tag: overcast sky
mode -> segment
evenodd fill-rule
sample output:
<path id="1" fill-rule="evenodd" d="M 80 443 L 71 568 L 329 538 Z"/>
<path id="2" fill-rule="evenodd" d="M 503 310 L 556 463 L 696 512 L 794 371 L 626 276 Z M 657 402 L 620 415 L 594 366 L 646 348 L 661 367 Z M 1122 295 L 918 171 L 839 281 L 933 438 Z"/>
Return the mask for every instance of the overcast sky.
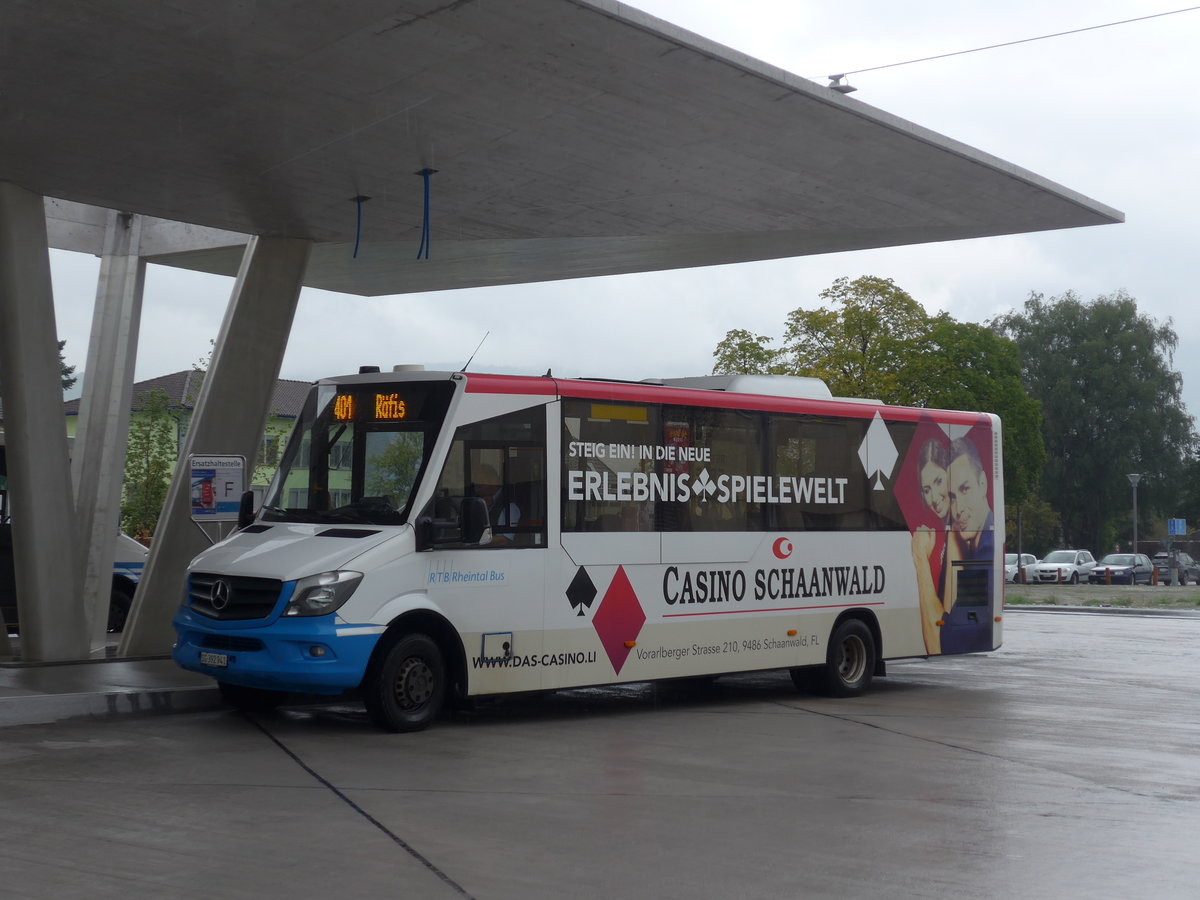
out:
<path id="1" fill-rule="evenodd" d="M 1171 318 L 1181 341 L 1174 363 L 1183 376 L 1188 411 L 1200 412 L 1200 309 L 1194 301 L 1196 217 L 1200 201 L 1200 64 L 1200 10 L 1040 41 L 853 75 L 856 99 L 999 157 L 1126 213 L 1126 224 L 1064 231 L 660 273 L 370 299 L 304 290 L 281 376 L 304 380 L 355 371 L 360 364 L 462 367 L 486 332 L 491 332 L 472 365 L 473 370 L 627 378 L 705 374 L 711 370 L 713 349 L 731 327 L 779 336 L 788 310 L 820 306 L 819 293 L 839 276 L 871 275 L 893 279 L 933 313 L 944 310 L 959 320 L 978 322 L 1019 307 L 1033 290 L 1051 297 L 1072 289 L 1087 299 L 1123 288 L 1138 300 L 1140 311 L 1162 323 Z M 1004 3 L 969 0 L 838 0 L 633 0 L 634 7 L 824 85 L 824 76 L 1182 9 L 1168 0 L 1008 0 Z M 149 266 L 136 377 L 142 379 L 185 369 L 208 352 L 228 299 L 233 279 Z M 67 361 L 83 368 L 99 261 L 84 254 L 51 253 L 60 337 L 67 339 Z"/>

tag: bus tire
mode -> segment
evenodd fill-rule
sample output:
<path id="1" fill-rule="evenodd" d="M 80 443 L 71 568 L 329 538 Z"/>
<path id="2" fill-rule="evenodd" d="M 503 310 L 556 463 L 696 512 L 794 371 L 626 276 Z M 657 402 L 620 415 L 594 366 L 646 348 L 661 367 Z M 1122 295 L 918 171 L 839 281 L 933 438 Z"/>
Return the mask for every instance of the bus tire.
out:
<path id="1" fill-rule="evenodd" d="M 876 665 L 876 654 L 875 641 L 870 628 L 859 619 L 846 619 L 836 626 L 829 640 L 825 667 L 818 669 L 818 686 L 823 694 L 833 697 L 854 697 L 862 695 L 869 689 Z"/>
<path id="2" fill-rule="evenodd" d="M 394 732 L 414 732 L 428 727 L 441 713 L 447 690 L 446 666 L 438 643 L 425 634 L 412 633 L 398 636 L 379 650 L 368 668 L 362 687 L 364 703 L 372 722 L 379 728 Z"/>
<path id="3" fill-rule="evenodd" d="M 223 700 L 229 705 L 243 712 L 270 712 L 279 706 L 287 696 L 286 692 L 275 691 L 222 682 L 218 682 L 218 687 Z"/>

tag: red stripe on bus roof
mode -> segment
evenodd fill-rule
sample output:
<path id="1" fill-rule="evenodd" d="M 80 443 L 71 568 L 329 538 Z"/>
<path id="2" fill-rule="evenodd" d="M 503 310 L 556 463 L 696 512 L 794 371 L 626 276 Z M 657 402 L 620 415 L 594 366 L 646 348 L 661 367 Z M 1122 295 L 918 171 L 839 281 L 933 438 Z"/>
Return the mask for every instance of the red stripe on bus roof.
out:
<path id="1" fill-rule="evenodd" d="M 469 393 L 481 393 L 555 396 L 557 392 L 556 380 L 552 378 L 538 377 L 463 373 L 466 379 L 465 391 Z"/>
<path id="2" fill-rule="evenodd" d="M 644 383 L 594 381 L 525 376 L 466 374 L 466 392 L 483 393 L 553 396 L 631 403 L 660 403 L 689 406 L 827 415 L 861 419 L 872 418 L 877 412 L 890 421 L 916 421 L 927 415 L 942 423 L 972 425 L 978 423 L 980 413 L 890 406 L 875 403 L 788 397 L 675 387 Z"/>

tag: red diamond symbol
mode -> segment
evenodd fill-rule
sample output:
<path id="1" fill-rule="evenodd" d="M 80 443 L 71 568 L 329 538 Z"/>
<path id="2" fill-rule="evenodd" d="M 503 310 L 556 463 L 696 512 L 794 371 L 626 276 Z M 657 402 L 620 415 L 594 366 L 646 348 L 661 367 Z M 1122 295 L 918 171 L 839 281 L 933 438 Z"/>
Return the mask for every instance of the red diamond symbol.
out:
<path id="1" fill-rule="evenodd" d="M 619 674 L 631 650 L 625 643 L 635 641 L 646 620 L 646 616 L 623 568 L 619 566 L 593 619 L 593 625 L 616 673 Z"/>

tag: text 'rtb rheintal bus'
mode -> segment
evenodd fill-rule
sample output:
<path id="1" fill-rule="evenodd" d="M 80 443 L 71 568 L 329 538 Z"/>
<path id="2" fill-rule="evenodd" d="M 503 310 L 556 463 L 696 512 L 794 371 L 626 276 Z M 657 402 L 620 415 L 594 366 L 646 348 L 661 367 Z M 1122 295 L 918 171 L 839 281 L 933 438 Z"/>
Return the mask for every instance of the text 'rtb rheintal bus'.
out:
<path id="1" fill-rule="evenodd" d="M 640 383 L 398 370 L 320 380 L 311 392 L 258 518 L 192 561 L 174 655 L 180 666 L 216 677 L 230 702 L 265 706 L 291 692 L 334 694 L 358 689 L 375 723 L 398 732 L 427 727 L 449 698 L 787 668 L 797 683 L 843 697 L 862 693 L 889 659 L 989 650 L 1000 646 L 1003 497 L 1000 423 L 995 415 L 890 407 L 875 402 L 834 398 L 820 380 L 787 377 L 717 376 Z"/>

